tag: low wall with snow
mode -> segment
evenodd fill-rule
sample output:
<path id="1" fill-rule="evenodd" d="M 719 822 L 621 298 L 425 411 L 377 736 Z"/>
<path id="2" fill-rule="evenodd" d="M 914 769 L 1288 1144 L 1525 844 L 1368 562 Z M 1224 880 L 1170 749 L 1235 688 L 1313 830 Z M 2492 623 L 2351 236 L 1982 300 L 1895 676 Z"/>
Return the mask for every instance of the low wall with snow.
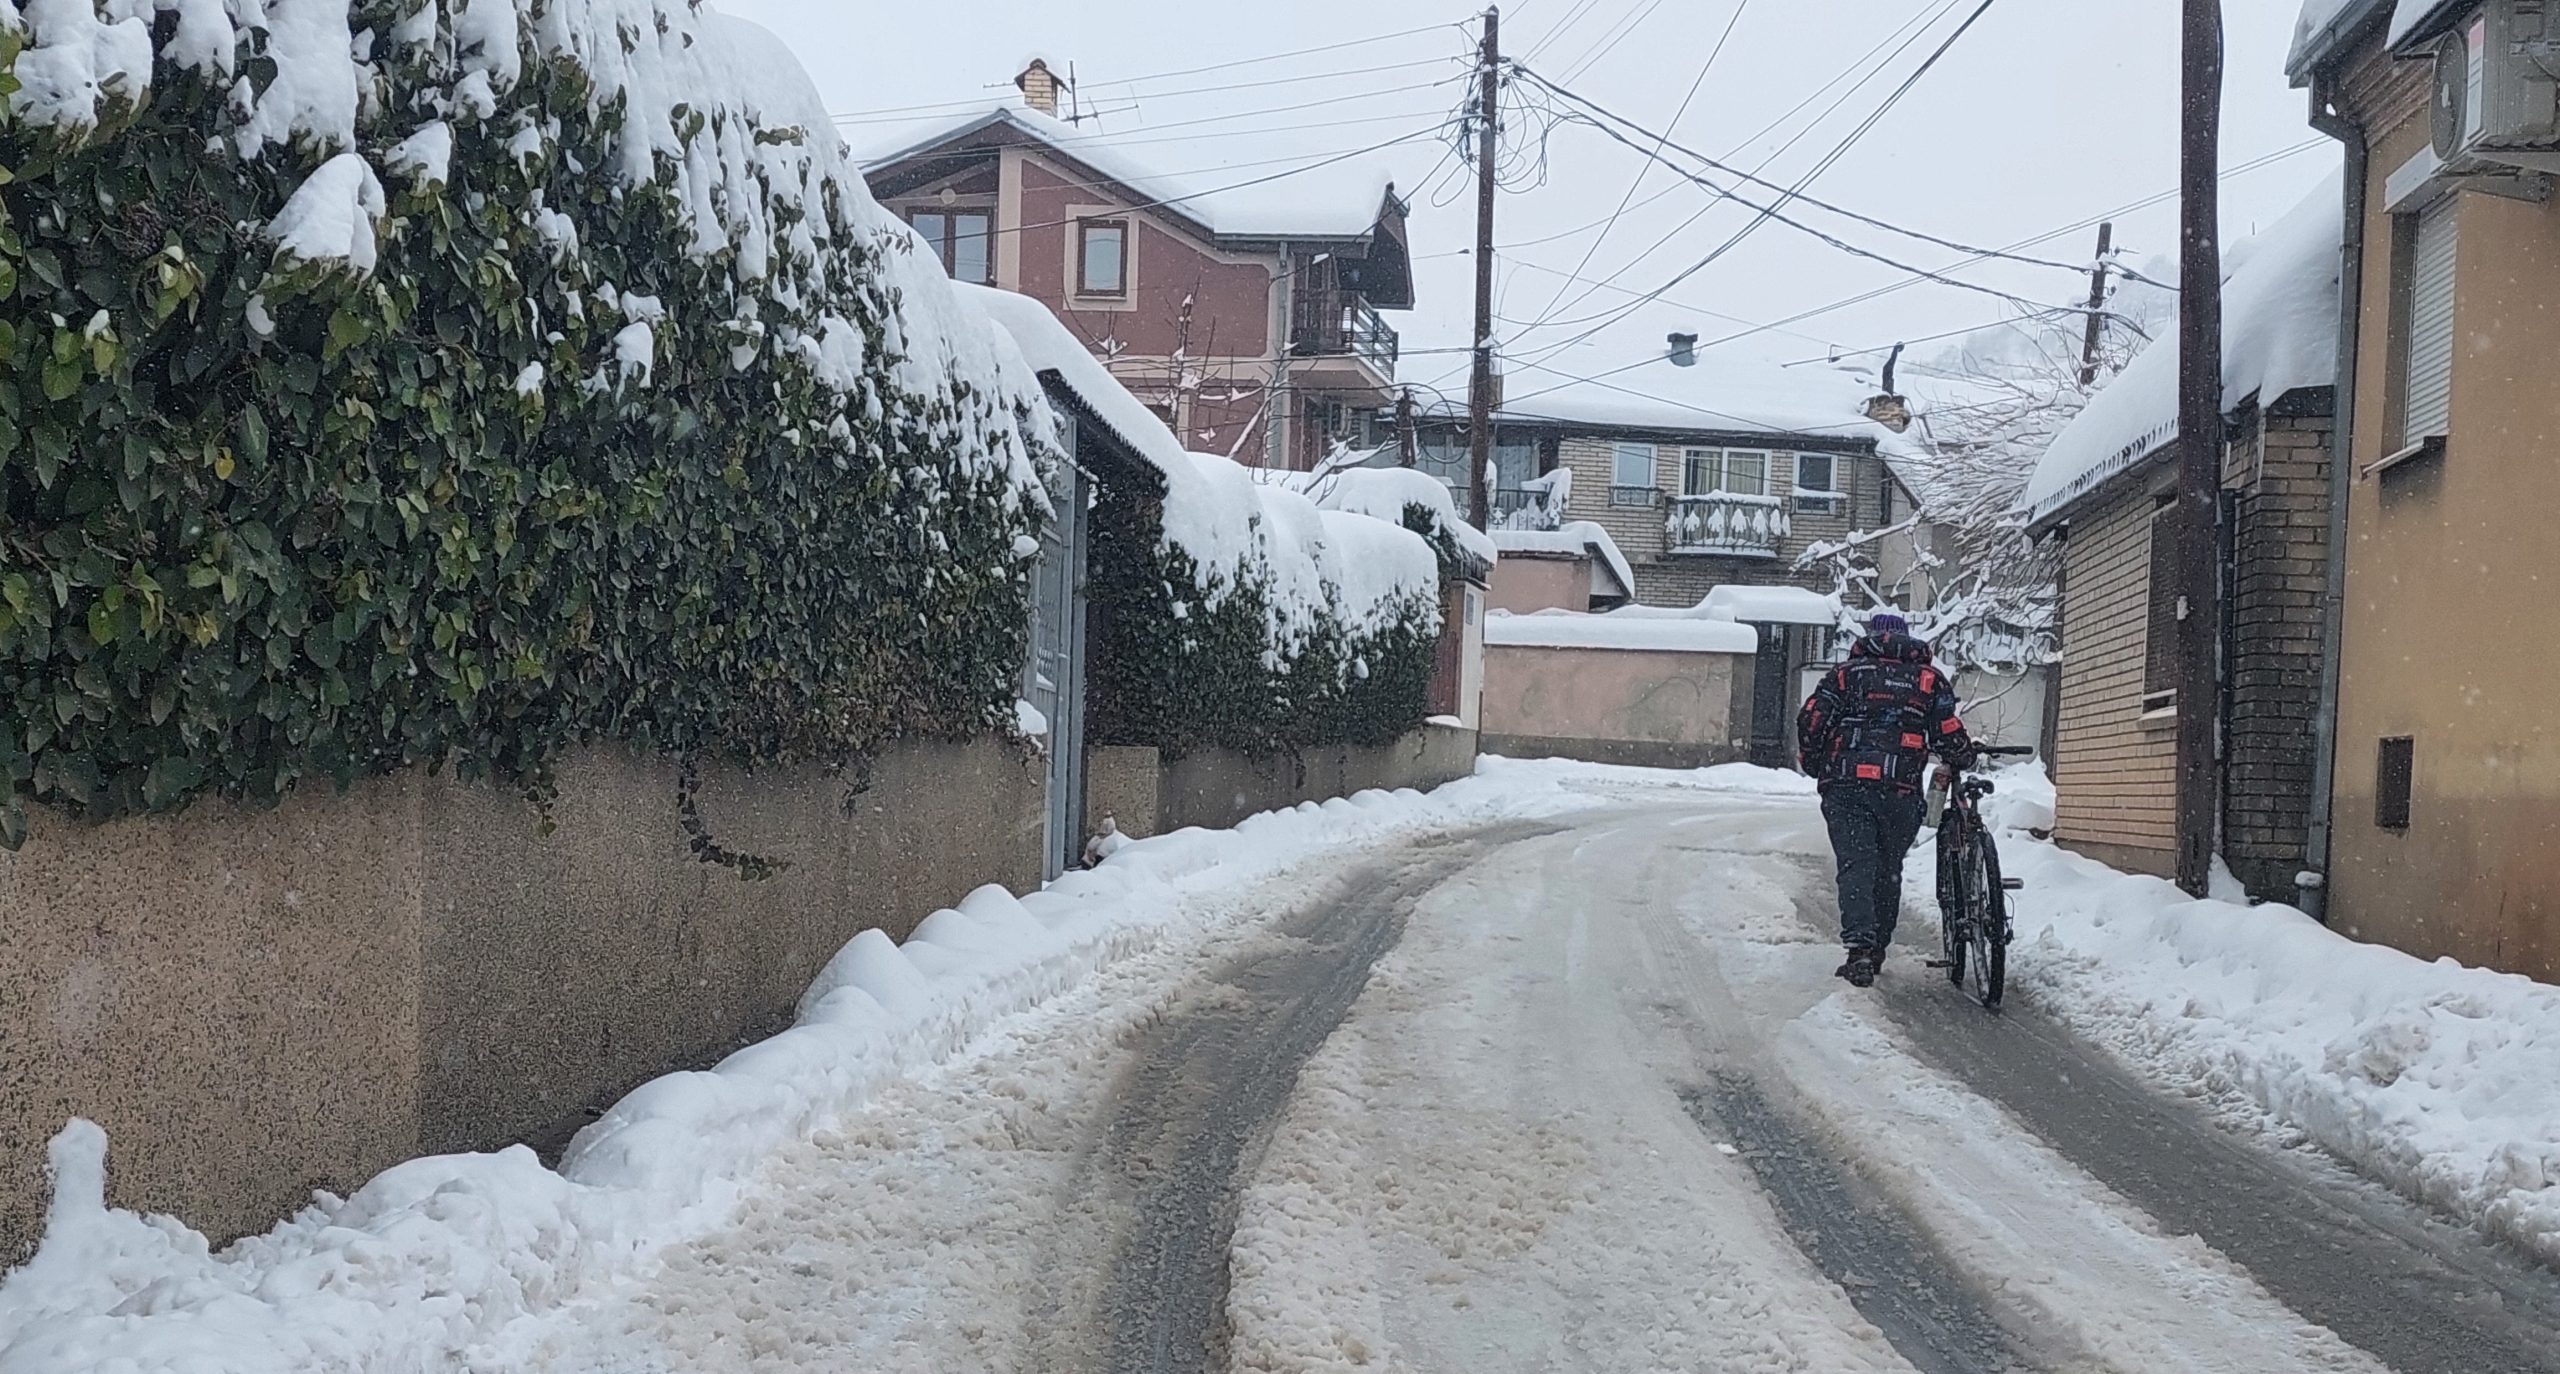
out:
<path id="1" fill-rule="evenodd" d="M 1372 790 L 1430 790 L 1475 772 L 1478 750 L 1476 731 L 1434 722 L 1386 746 L 1338 746 L 1304 750 L 1297 755 L 1252 756 L 1222 749 L 1193 750 L 1170 760 L 1146 745 L 1102 747 L 1090 751 L 1087 779 L 1087 818 L 1094 826 L 1110 815 L 1123 833 L 1140 838 L 1190 827 L 1225 828 L 1255 814 Z"/>
<path id="2" fill-rule="evenodd" d="M 1743 653 L 1496 643 L 1487 647 L 1483 750 L 1509 758 L 1563 758 L 1654 767 L 1692 768 L 1747 759 L 1752 728 L 1752 654 Z"/>
<path id="3" fill-rule="evenodd" d="M 854 933 L 877 926 L 897 935 L 984 881 L 1026 890 L 1040 879 L 1043 771 L 1007 745 L 901 745 L 873 762 L 867 785 L 815 769 L 704 773 L 696 800 L 717 844 L 781 866 L 757 883 L 693 857 L 678 811 L 675 766 L 615 748 L 583 751 L 563 766 L 549 835 L 531 806 L 504 790 L 412 774 L 361 783 L 343 795 L 307 787 L 272 811 L 208 802 L 178 815 L 89 825 L 50 815 L 19 854 L 0 853 L 0 903 L 9 927 L 0 981 L 0 1264 L 20 1255 L 44 1206 L 43 1145 L 73 1115 L 97 1120 L 115 1141 L 110 1196 L 117 1205 L 182 1214 L 220 1238 L 263 1228 L 322 1188 L 343 1191 L 410 1156 L 536 1139 L 553 1145 L 624 1091 L 670 1068 L 699 1064 L 787 1024 L 807 984 Z"/>

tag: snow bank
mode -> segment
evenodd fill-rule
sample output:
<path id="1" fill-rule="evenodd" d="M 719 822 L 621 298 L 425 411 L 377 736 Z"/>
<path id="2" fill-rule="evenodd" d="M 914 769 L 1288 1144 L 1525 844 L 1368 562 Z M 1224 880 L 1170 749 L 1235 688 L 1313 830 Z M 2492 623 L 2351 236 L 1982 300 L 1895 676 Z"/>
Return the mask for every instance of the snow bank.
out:
<path id="1" fill-rule="evenodd" d="M 1636 585 L 1630 563 L 1606 528 L 1593 521 L 1572 521 L 1552 531 L 1498 529 L 1489 536 L 1502 553 L 1588 555 L 1602 563 L 1631 596 Z M 1557 469 L 1568 476 L 1571 469 Z"/>
<path id="2" fill-rule="evenodd" d="M 2018 932 L 2008 976 L 2045 1008 L 2155 1077 L 2199 1094 L 2245 1101 L 2255 1111 L 2409 1194 L 2552 1261 L 2560 1263 L 2560 1081 L 2549 1070 L 2560 1050 L 2560 988 L 2443 959 L 2431 962 L 2334 932 L 2288 906 L 2192 900 L 2165 880 L 2120 873 L 2013 830 L 2001 840 L 2006 871 L 2027 884 L 2014 900 Z M 2050 823 L 2051 791 L 2003 771 L 1994 818 L 2006 825 Z M 1931 847 L 1923 843 L 1913 856 L 1908 882 L 1917 902 L 1933 891 Z"/>
<path id="3" fill-rule="evenodd" d="M 218 1252 L 178 1221 L 109 1209 L 103 1203 L 104 1133 L 76 1121 L 53 1144 L 58 1192 L 38 1255 L 0 1284 L 0 1374 L 307 1374 L 311 1371 L 511 1367 L 496 1354 L 513 1323 L 563 1309 L 641 1271 L 661 1248 L 719 1224 L 767 1157 L 901 1079 L 952 1059 L 994 1024 L 1154 942 L 1201 893 L 1256 880 L 1362 843 L 1509 818 L 1559 814 L 1608 800 L 1582 783 L 1634 770 L 1498 761 L 1434 794 L 1371 792 L 1256 816 L 1229 831 L 1190 830 L 1127 844 L 1100 866 L 1018 899 L 992 886 L 927 919 L 903 946 L 872 930 L 845 946 L 805 993 L 796 1026 L 700 1072 L 673 1073 L 640 1087 L 576 1137 L 559 1171 L 544 1169 L 529 1149 L 423 1158 L 391 1168 L 345 1200 L 323 1195 L 293 1220 Z M 1785 776 L 1731 767 L 1648 777 L 1748 791 Z"/>
<path id="4" fill-rule="evenodd" d="M 1416 469 L 1354 467 L 1327 474 L 1303 489 L 1323 510 L 1353 512 L 1401 526 L 1407 506 L 1421 505 L 1430 511 L 1437 529 L 1455 539 L 1462 548 L 1490 564 L 1500 557 L 1496 539 L 1472 526 L 1458 510 L 1451 489 L 1440 480 Z"/>
<path id="5" fill-rule="evenodd" d="M 1499 611 L 1486 618 L 1486 643 L 1491 646 L 1693 653 L 1756 654 L 1759 634 L 1751 628 L 1734 622 L 1680 618 L 1628 617 L 1615 612 L 1599 614 L 1549 611 L 1524 616 Z"/>
<path id="6" fill-rule="evenodd" d="M 2225 294 L 2223 405 L 2227 414 L 2254 398 L 2266 405 L 2297 389 L 2333 385 L 2337 363 L 2340 248 L 2343 211 L 2341 181 L 2333 175 L 2258 240 L 2234 248 Z M 2019 500 L 2032 520 L 2045 520 L 2177 439 L 2179 349 L 2174 333 L 2147 348 L 2055 437 Z"/>
<path id="7" fill-rule="evenodd" d="M 1725 585 L 1714 587 L 1698 606 L 1698 612 L 1708 618 L 1746 622 L 1833 626 L 1840 623 L 1843 612 L 1839 596 L 1797 587 Z"/>

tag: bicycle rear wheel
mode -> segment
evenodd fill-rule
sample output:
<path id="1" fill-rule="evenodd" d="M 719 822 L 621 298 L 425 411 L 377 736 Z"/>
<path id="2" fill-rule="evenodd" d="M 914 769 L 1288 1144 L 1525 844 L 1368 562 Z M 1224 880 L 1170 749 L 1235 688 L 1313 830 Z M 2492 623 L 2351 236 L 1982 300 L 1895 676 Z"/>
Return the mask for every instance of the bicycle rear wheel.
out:
<path id="1" fill-rule="evenodd" d="M 1971 918 L 1967 932 L 1970 948 L 1967 986 L 1976 1000 L 1988 1010 L 1999 1010 L 2005 990 L 2006 949 L 2009 942 L 2004 883 L 1995 846 L 1987 834 L 1975 836 L 1968 846 L 1966 885 Z"/>

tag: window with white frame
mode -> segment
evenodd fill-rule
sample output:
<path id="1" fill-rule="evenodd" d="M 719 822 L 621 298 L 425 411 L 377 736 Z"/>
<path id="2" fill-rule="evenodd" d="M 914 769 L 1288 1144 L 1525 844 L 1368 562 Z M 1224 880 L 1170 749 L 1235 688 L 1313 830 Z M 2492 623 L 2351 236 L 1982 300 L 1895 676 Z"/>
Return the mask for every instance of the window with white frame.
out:
<path id="1" fill-rule="evenodd" d="M 1746 496 L 1767 496 L 1769 489 L 1770 453 L 1744 450 L 1689 449 L 1683 455 L 1683 495 L 1694 497 L 1717 493 Z"/>
<path id="2" fill-rule="evenodd" d="M 1652 506 L 1656 500 L 1655 451 L 1650 444 L 1619 443 L 1614 446 L 1611 500 L 1613 506 Z"/>
<path id="3" fill-rule="evenodd" d="M 1842 484 L 1844 460 L 1829 454 L 1802 453 L 1794 456 L 1794 497 L 1797 508 L 1825 512 L 1845 511 L 1847 497 Z"/>

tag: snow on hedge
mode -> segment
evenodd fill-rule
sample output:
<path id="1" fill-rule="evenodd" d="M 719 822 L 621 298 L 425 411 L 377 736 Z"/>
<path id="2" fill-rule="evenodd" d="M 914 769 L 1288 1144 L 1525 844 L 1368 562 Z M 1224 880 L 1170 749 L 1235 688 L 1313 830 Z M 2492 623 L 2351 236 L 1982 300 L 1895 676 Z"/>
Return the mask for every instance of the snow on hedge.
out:
<path id="1" fill-rule="evenodd" d="M 2443 959 L 2428 961 L 2329 929 L 2289 906 L 2192 899 L 2161 878 L 2126 875 L 2022 832 L 2053 824 L 2053 788 L 2037 767 L 2000 770 L 1988 815 L 2012 831 L 2001 838 L 2004 870 L 2026 884 L 2013 900 L 2018 929 L 2008 976 L 2040 1005 L 2151 1075 L 2210 1097 L 2239 1100 L 2287 1134 L 2308 1139 L 2396 1187 L 2553 1262 L 2560 1262 L 2560 1082 L 2549 1069 L 2560 1049 L 2560 988 Z M 1916 848 L 1906 881 L 1916 903 L 1933 900 L 1932 847 Z"/>
<path id="2" fill-rule="evenodd" d="M 1050 374 L 1164 477 L 1163 543 L 1190 556 L 1199 584 L 1177 597 L 1177 606 L 1218 607 L 1239 588 L 1267 580 L 1270 641 L 1283 659 L 1295 656 L 1326 611 L 1356 635 L 1385 629 L 1419 599 L 1432 608 L 1435 631 L 1440 573 L 1428 542 L 1401 526 L 1402 505 L 1390 517 L 1324 509 L 1287 485 L 1259 482 L 1252 470 L 1224 456 L 1187 452 L 1164 422 L 1135 397 L 1043 304 L 1031 298 L 990 288 L 963 287 L 963 299 L 995 320 L 1037 371 Z M 1424 481 L 1446 496 L 1446 487 L 1424 476 Z"/>
<path id="3" fill-rule="evenodd" d="M 2333 175 L 2263 235 L 2232 250 L 2224 303 L 2223 406 L 2228 413 L 2254 398 L 2266 405 L 2299 388 L 2331 386 L 2336 374 L 2339 317 L 2338 292 L 2343 205 L 2341 179 Z M 2174 333 L 2149 346 L 2057 435 L 2030 479 L 2019 504 L 2035 520 L 2048 518 L 2177 439 L 2179 348 Z"/>
<path id="4" fill-rule="evenodd" d="M 76 136 L 147 96 L 157 63 L 231 79 L 248 53 L 273 63 L 273 80 L 232 79 L 230 154 L 248 160 L 323 158 L 266 228 L 283 261 L 338 263 L 358 273 L 374 271 L 385 205 L 382 173 L 419 186 L 446 178 L 458 130 L 500 118 L 500 101 L 525 78 L 528 57 L 573 64 L 588 77 L 591 110 L 623 109 L 611 174 L 625 186 L 664 185 L 682 209 L 697 259 L 719 259 L 748 299 L 735 325 L 745 357 L 770 347 L 801 357 L 850 404 L 876 411 L 882 371 L 837 303 L 885 295 L 895 382 L 901 390 L 964 413 L 962 388 L 1006 411 L 1045 415 L 1037 384 L 1006 337 L 960 300 L 935 258 L 912 251 L 909 230 L 875 203 L 797 56 L 764 28 L 678 0 L 420 0 L 384 32 L 355 27 L 350 0 L 25 0 L 0 0 L 0 25 L 24 31 L 11 112 L 21 121 Z M 1043 500 L 1030 444 L 1016 433 L 971 458 L 975 469 L 1008 476 L 1018 505 Z M 557 123 L 509 113 L 516 155 L 547 157 L 559 151 Z M 625 330 L 595 375 L 648 373 L 651 341 Z M 865 242 L 887 245 L 870 280 L 847 279 L 834 249 Z M 568 219 L 539 208 L 531 217 L 565 258 L 580 252 Z M 362 141 L 380 111 L 415 110 L 375 147 Z M 156 55 L 150 27 L 163 10 L 176 18 Z M 397 83 L 421 69 L 428 88 Z"/>
<path id="5" fill-rule="evenodd" d="M 387 1170 L 346 1199 L 327 1196 L 271 1231 L 217 1251 L 184 1224 L 103 1204 L 104 1135 L 84 1121 L 65 1129 L 51 1149 L 58 1190 L 41 1250 L 0 1284 L 0 1374 L 312 1374 L 316 1371 L 511 1369 L 527 1322 L 603 1294 L 646 1268 L 661 1249 L 717 1227 L 772 1152 L 871 1100 L 888 1085 L 960 1056 L 994 1024 L 1201 920 L 1199 900 L 1364 842 L 1505 818 L 1551 815 L 1603 803 L 1604 795 L 1573 785 L 1579 765 L 1492 764 L 1497 777 L 1458 781 L 1432 794 L 1370 792 L 1253 817 L 1229 832 L 1193 830 L 1126 844 L 1106 862 L 1019 899 L 991 886 L 926 919 L 903 945 L 870 930 L 843 947 L 804 994 L 795 1026 L 704 1071 L 672 1073 L 637 1088 L 576 1137 L 556 1173 L 526 1148 L 415 1159 Z"/>
<path id="6" fill-rule="evenodd" d="M 1435 529 L 1489 565 L 1500 557 L 1495 538 L 1473 527 L 1458 510 L 1453 493 L 1444 482 L 1416 469 L 1352 467 L 1328 473 L 1299 488 L 1307 492 L 1322 509 L 1366 515 L 1393 524 L 1402 524 L 1409 506 L 1421 506 L 1429 512 Z"/>

